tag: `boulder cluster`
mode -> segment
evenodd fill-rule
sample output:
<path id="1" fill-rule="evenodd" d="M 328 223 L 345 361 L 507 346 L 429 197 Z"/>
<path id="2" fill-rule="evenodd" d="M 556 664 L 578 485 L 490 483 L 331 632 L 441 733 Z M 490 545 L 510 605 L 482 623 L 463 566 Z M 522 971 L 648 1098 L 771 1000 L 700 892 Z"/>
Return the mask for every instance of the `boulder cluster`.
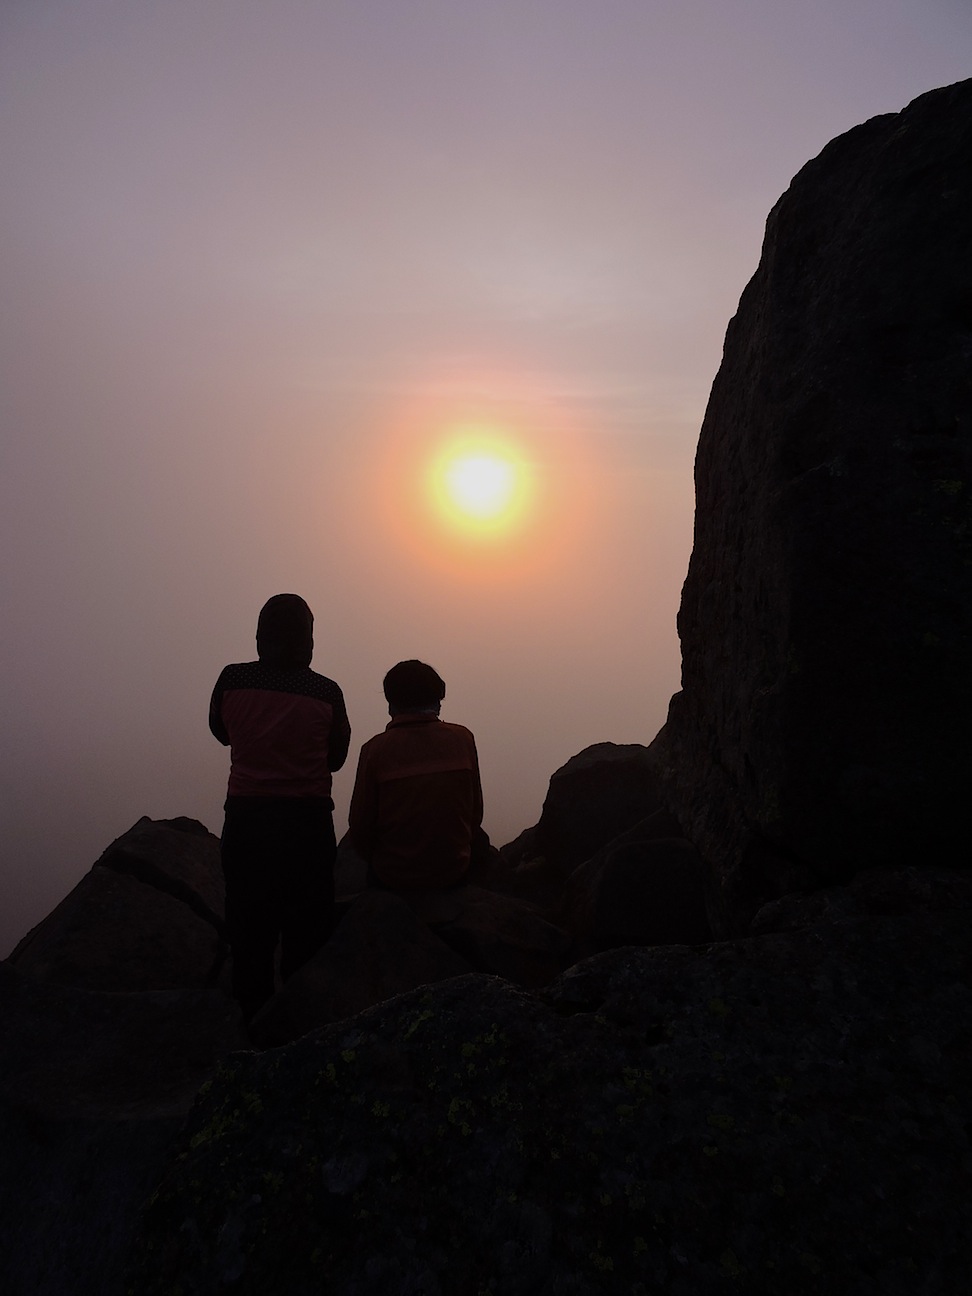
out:
<path id="1" fill-rule="evenodd" d="M 6 1296 L 648 1296 L 916 1296 L 966 1291 L 972 1259 L 972 872 L 965 825 L 972 772 L 972 81 L 850 130 L 801 171 L 769 217 L 762 259 L 731 324 L 698 447 L 696 538 L 679 617 L 684 677 L 664 728 L 650 746 L 595 744 L 555 772 L 538 824 L 490 856 L 461 889 L 409 896 L 364 887 L 363 867 L 345 847 L 339 855 L 339 921 L 329 941 L 245 1029 L 230 993 L 217 839 L 193 820 L 141 821 L 111 846 L 67 898 L 0 965 L 0 1288 Z"/>

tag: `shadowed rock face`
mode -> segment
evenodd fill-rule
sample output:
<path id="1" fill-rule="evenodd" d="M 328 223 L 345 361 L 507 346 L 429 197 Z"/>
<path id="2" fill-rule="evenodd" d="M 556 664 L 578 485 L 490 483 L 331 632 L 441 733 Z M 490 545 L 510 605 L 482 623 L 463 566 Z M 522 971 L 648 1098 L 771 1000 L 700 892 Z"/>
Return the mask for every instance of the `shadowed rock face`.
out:
<path id="1" fill-rule="evenodd" d="M 964 1291 L 972 1229 L 966 1099 L 972 1086 L 968 1015 L 972 1007 L 972 931 L 967 910 L 854 920 L 708 947 L 616 950 L 579 964 L 541 995 L 526 993 L 497 978 L 468 975 L 404 995 L 277 1051 L 232 1057 L 197 1102 L 143 1223 L 128 1286 L 141 1296 L 174 1292 L 277 1296 L 327 1291 L 345 1296 L 496 1292 L 498 1296 L 654 1292 L 693 1296 L 739 1291 L 773 1296 L 855 1292 L 893 1296 Z"/>
<path id="2" fill-rule="evenodd" d="M 675 814 L 720 875 L 724 929 L 738 931 L 761 901 L 794 889 L 843 878 L 862 867 L 968 863 L 966 800 L 972 776 L 972 275 L 972 87 L 971 81 L 924 95 L 899 114 L 877 117 L 837 139 L 801 170 L 768 218 L 761 262 L 728 329 L 722 366 L 714 383 L 698 447 L 695 542 L 679 614 L 684 683 L 652 752 L 667 775 Z"/>
<path id="3" fill-rule="evenodd" d="M 26 976 L 91 990 L 136 992 L 205 986 L 228 981 L 224 969 L 226 950 L 223 927 L 223 881 L 219 855 L 219 840 L 198 823 L 186 818 L 158 821 L 144 817 L 115 841 L 66 898 L 16 946 L 8 961 Z"/>
<path id="4" fill-rule="evenodd" d="M 530 842 L 531 853 L 544 857 L 553 871 L 562 879 L 614 838 L 662 807 L 662 789 L 646 748 L 638 744 L 620 745 L 606 742 L 592 745 L 573 757 L 552 775 L 540 818 Z"/>

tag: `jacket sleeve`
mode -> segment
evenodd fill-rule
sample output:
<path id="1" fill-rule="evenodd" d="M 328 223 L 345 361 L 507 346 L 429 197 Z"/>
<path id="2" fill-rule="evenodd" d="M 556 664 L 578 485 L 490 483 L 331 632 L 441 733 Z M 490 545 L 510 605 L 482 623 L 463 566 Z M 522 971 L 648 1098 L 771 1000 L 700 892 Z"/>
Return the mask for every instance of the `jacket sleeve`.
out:
<path id="1" fill-rule="evenodd" d="M 221 711 L 223 691 L 223 675 L 221 674 L 212 693 L 209 710 L 209 727 L 212 733 L 222 745 L 226 746 L 230 745 L 230 738 L 223 721 Z"/>
<path id="2" fill-rule="evenodd" d="M 372 771 L 369 759 L 368 743 L 361 748 L 349 812 L 349 833 L 353 847 L 364 859 L 370 862 L 377 844 L 378 828 L 378 784 Z"/>
<path id="3" fill-rule="evenodd" d="M 328 767 L 331 772 L 336 772 L 342 768 L 347 758 L 351 735 L 351 730 L 345 704 L 342 696 L 339 704 L 333 705 L 332 723 L 328 741 Z"/>
<path id="4" fill-rule="evenodd" d="M 474 738 L 470 734 L 473 762 L 473 792 L 474 796 L 473 805 L 473 828 L 481 828 L 484 812 L 484 804 L 477 750 Z"/>

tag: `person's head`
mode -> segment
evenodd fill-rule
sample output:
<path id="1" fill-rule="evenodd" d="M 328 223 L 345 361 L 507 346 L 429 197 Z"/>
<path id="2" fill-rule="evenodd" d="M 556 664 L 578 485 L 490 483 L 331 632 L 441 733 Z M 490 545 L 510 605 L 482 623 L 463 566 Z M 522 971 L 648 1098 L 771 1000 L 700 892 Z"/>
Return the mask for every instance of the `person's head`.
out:
<path id="1" fill-rule="evenodd" d="M 420 661 L 413 659 L 397 663 L 386 675 L 382 685 L 391 715 L 413 711 L 438 711 L 446 691 L 445 683 L 432 667 Z"/>
<path id="2" fill-rule="evenodd" d="M 297 595 L 286 593 L 272 596 L 259 612 L 256 638 L 258 655 L 261 662 L 278 667 L 308 667 L 313 656 L 313 614 L 305 601 Z"/>

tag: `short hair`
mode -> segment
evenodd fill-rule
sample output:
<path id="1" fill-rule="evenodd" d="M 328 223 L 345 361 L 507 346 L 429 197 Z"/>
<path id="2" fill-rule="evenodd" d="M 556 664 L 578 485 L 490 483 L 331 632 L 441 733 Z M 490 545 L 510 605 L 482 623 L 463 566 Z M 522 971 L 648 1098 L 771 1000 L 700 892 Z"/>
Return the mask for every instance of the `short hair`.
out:
<path id="1" fill-rule="evenodd" d="M 446 688 L 444 681 L 432 667 L 418 660 L 412 659 L 398 663 L 389 670 L 383 680 L 383 691 L 389 705 L 401 709 L 415 708 L 424 709 L 437 706 L 445 696 Z"/>
<path id="2" fill-rule="evenodd" d="M 280 667 L 308 667 L 313 655 L 313 615 L 307 603 L 298 595 L 288 593 L 275 595 L 260 610 L 257 627 L 257 649 L 260 660 L 268 665 Z"/>

